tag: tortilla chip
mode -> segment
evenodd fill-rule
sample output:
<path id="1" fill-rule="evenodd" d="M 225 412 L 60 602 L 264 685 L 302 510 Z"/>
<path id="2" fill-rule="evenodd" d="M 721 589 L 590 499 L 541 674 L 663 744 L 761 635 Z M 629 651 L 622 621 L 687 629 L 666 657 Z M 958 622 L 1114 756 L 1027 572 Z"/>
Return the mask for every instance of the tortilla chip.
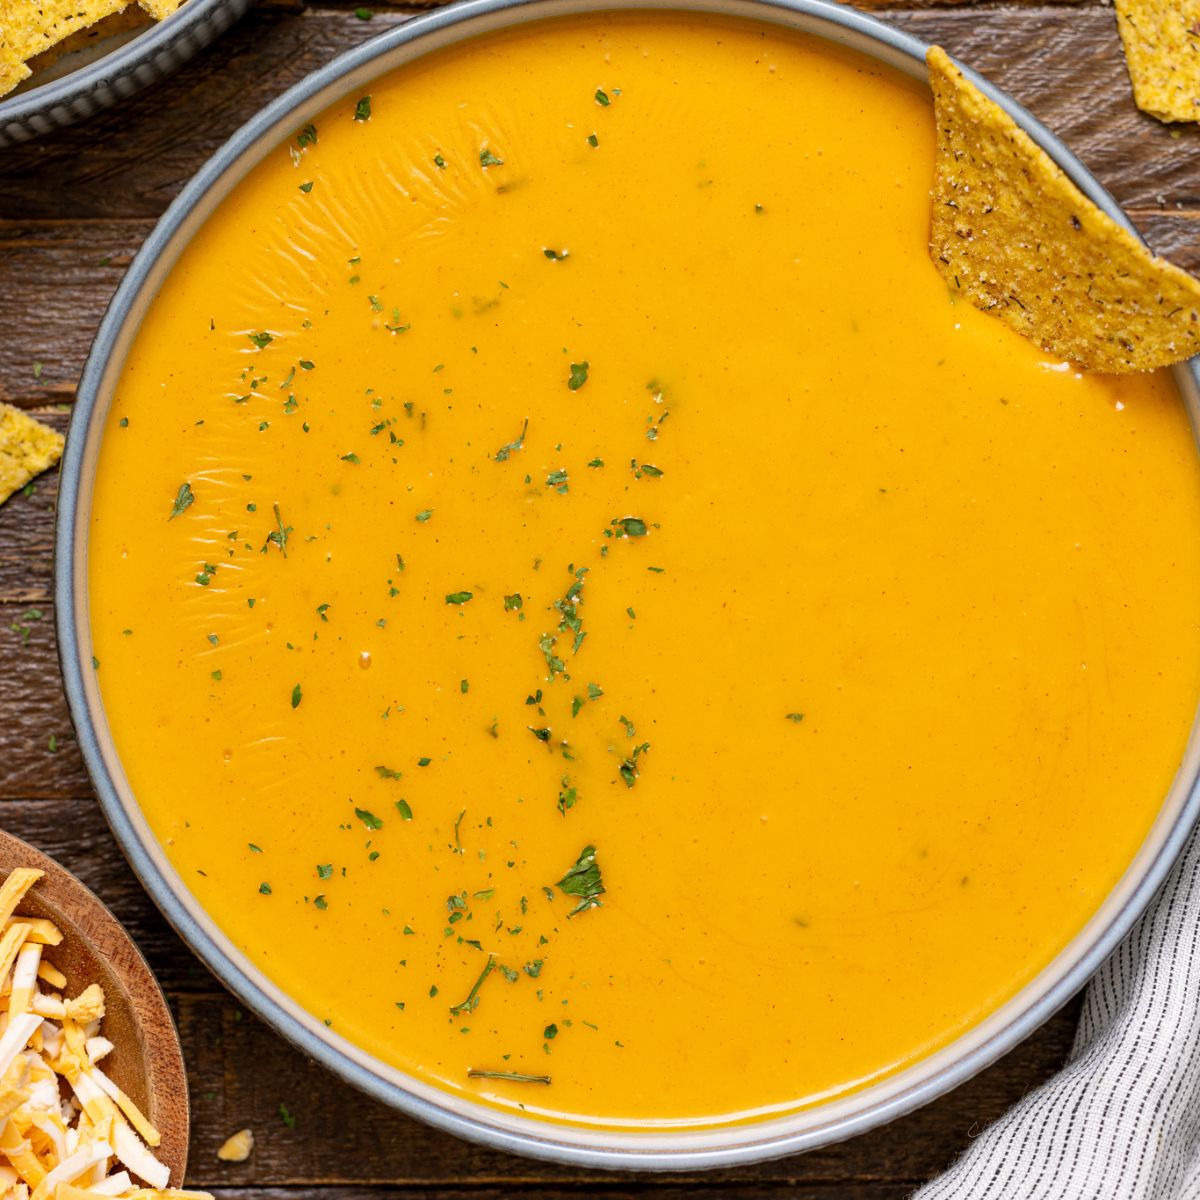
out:
<path id="1" fill-rule="evenodd" d="M 173 13 L 179 7 L 182 0 L 139 0 L 141 8 L 156 20 L 161 20 Z"/>
<path id="2" fill-rule="evenodd" d="M 38 475 L 58 463 L 65 440 L 61 434 L 12 406 L 0 402 L 0 504 Z"/>
<path id="3" fill-rule="evenodd" d="M 1163 121 L 1200 121 L 1200 0 L 1115 0 L 1118 24 L 1137 107 Z"/>
<path id="4" fill-rule="evenodd" d="M 8 50 L 22 60 L 26 60 L 52 47 L 70 35 L 124 8 L 129 0 L 0 0 L 0 25 Z"/>
<path id="5" fill-rule="evenodd" d="M 937 148 L 930 251 L 935 264 L 951 288 L 1052 354 L 1090 370 L 1118 373 L 1148 370 L 1186 359 L 1200 351 L 1200 282 L 1167 261 L 1155 257 L 1136 237 L 1099 210 L 1008 115 L 966 80 L 941 48 L 933 46 L 927 54 L 937 127 Z"/>
<path id="6" fill-rule="evenodd" d="M 0 97 L 11 91 L 31 75 L 31 69 L 13 52 L 4 39 L 4 35 L 0 35 Z"/>

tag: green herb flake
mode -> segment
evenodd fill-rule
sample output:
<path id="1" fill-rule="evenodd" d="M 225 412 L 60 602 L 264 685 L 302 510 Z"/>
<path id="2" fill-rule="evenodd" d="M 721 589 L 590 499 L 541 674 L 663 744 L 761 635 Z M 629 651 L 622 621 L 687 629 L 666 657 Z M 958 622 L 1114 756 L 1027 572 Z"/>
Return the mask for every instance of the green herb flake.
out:
<path id="1" fill-rule="evenodd" d="M 584 386 L 588 379 L 589 365 L 588 360 L 583 362 L 570 364 L 570 373 L 567 386 L 571 391 L 577 391 Z"/>
<path id="2" fill-rule="evenodd" d="M 508 460 L 511 454 L 522 449 L 527 432 L 529 423 L 528 418 L 526 418 L 520 435 L 516 440 L 507 444 L 499 449 L 494 456 L 494 461 L 499 462 L 504 462 Z"/>
<path id="3" fill-rule="evenodd" d="M 368 810 L 362 809 L 355 807 L 354 812 L 355 816 L 362 822 L 367 829 L 374 831 L 380 830 L 383 826 L 383 821 Z"/>
<path id="4" fill-rule="evenodd" d="M 413 813 L 409 804 L 404 798 L 397 800 L 395 806 L 399 813 L 402 820 L 409 821 L 413 821 Z"/>
<path id="5" fill-rule="evenodd" d="M 479 160 L 482 168 L 487 168 L 493 166 L 503 165 L 504 160 L 493 153 L 489 148 L 485 146 L 480 150 Z"/>
<path id="6" fill-rule="evenodd" d="M 593 133 L 586 138 L 587 143 L 594 148 L 598 147 L 599 143 L 597 135 Z"/>
<path id="7" fill-rule="evenodd" d="M 179 488 L 168 520 L 173 519 L 181 514 L 194 503 L 195 498 L 189 482 L 184 482 Z"/>
<path id="8" fill-rule="evenodd" d="M 459 1015 L 470 1013 L 479 1005 L 479 992 L 484 982 L 494 968 L 494 955 L 489 955 L 487 962 L 474 984 L 465 1000 L 456 1005 L 450 1007 L 450 1014 Z"/>
<path id="9" fill-rule="evenodd" d="M 359 122 L 365 122 L 371 120 L 371 96 L 367 95 L 359 99 L 356 104 L 353 116 L 354 121 Z"/>
<path id="10" fill-rule="evenodd" d="M 332 864 L 318 864 L 316 868 L 318 876 L 321 880 L 326 880 L 332 878 L 333 870 Z"/>
<path id="11" fill-rule="evenodd" d="M 292 690 L 291 697 L 291 707 L 293 710 L 299 707 L 302 699 L 302 691 L 301 686 L 298 682 Z"/>
<path id="12" fill-rule="evenodd" d="M 270 883 L 263 881 L 259 886 L 259 893 L 268 896 L 272 894 L 272 889 Z"/>
<path id="13" fill-rule="evenodd" d="M 468 1078 L 475 1079 L 486 1079 L 546 1085 L 551 1085 L 551 1077 L 544 1075 L 531 1075 L 514 1072 L 487 1070 L 472 1068 L 467 1071 Z"/>
<path id="14" fill-rule="evenodd" d="M 274 340 L 273 336 L 266 332 L 262 331 L 248 334 L 247 337 L 259 350 L 263 349 Z"/>
<path id="15" fill-rule="evenodd" d="M 445 595 L 445 600 L 446 604 L 460 606 L 470 601 L 473 597 L 473 593 L 469 591 L 459 591 Z"/>
<path id="16" fill-rule="evenodd" d="M 575 865 L 555 885 L 566 895 L 578 898 L 578 904 L 567 914 L 569 918 L 588 909 L 601 906 L 600 896 L 605 893 L 600 870 L 596 860 L 595 846 L 587 845 L 581 852 Z"/>
<path id="17" fill-rule="evenodd" d="M 627 537 L 643 537 L 648 533 L 648 527 L 641 518 L 629 516 L 612 520 L 611 525 L 617 528 Z"/>
<path id="18" fill-rule="evenodd" d="M 598 104 L 602 107 L 608 107 L 611 103 L 610 97 L 601 89 L 597 89 L 594 98 L 597 104 Z"/>
<path id="19" fill-rule="evenodd" d="M 313 181 L 308 181 L 299 185 L 299 189 L 302 193 L 307 194 L 311 193 L 313 186 L 314 186 Z"/>
<path id="20" fill-rule="evenodd" d="M 435 165 L 441 170 L 445 170 L 447 167 L 446 161 L 440 153 L 434 156 L 433 161 Z"/>
<path id="21" fill-rule="evenodd" d="M 788 721 L 798 724 L 804 720 L 804 713 L 798 712 L 790 712 L 784 715 Z"/>

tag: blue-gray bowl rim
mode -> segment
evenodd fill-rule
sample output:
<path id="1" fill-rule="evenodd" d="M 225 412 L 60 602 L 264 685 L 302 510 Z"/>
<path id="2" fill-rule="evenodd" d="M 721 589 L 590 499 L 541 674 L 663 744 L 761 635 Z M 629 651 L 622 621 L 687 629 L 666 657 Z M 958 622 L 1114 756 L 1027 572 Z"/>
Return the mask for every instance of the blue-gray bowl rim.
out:
<path id="1" fill-rule="evenodd" d="M 89 487 L 111 384 L 136 325 L 137 307 L 152 300 L 155 272 L 164 277 L 185 239 L 254 162 L 312 116 L 383 71 L 469 37 L 517 24 L 580 13 L 632 11 L 704 13 L 738 16 L 791 28 L 842 44 L 924 81 L 926 45 L 872 17 L 824 0 L 467 0 L 421 15 L 345 53 L 292 87 L 236 132 L 204 165 L 168 209 L 137 255 L 108 307 L 82 374 L 62 464 L 55 578 L 59 650 L 68 701 L 82 752 L 110 827 L 141 881 L 173 927 L 231 992 L 304 1053 L 368 1095 L 442 1130 L 492 1148 L 574 1166 L 662 1171 L 731 1167 L 816 1148 L 859 1134 L 916 1109 L 964 1082 L 1021 1042 L 1079 990 L 1126 934 L 1170 872 L 1200 812 L 1200 742 L 1195 724 L 1182 765 L 1144 846 L 1093 920 L 1034 980 L 992 1015 L 940 1051 L 849 1097 L 781 1118 L 714 1130 L 578 1128 L 508 1115 L 429 1087 L 364 1055 L 290 1001 L 219 932 L 164 860 L 132 797 L 122 798 L 91 667 L 86 580 L 86 539 Z M 966 76 L 1009 112 L 1094 203 L 1128 229 L 1133 227 L 1118 206 L 1063 143 L 1020 106 L 962 63 Z M 1200 423 L 1200 369 L 1196 359 L 1173 370 L 1195 430 Z"/>

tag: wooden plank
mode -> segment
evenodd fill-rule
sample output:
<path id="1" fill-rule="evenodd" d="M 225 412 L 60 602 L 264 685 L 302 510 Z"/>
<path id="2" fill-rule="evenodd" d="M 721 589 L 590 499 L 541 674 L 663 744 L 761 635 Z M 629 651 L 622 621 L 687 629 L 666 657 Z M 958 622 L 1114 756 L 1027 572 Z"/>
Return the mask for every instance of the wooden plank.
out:
<path id="1" fill-rule="evenodd" d="M 316 1182 L 329 1186 L 400 1183 L 521 1186 L 537 1182 L 577 1180 L 591 1189 L 616 1185 L 618 1197 L 630 1179 L 519 1159 L 456 1141 L 359 1095 L 292 1050 L 227 995 L 173 996 L 192 1087 L 193 1123 L 189 1183 L 206 1187 L 259 1184 L 283 1187 Z M 702 1175 L 706 1187 L 769 1180 L 804 1186 L 900 1180 L 910 1186 L 938 1172 L 979 1130 L 1061 1065 L 1073 1035 L 1077 1006 L 1072 1005 L 991 1069 L 927 1108 L 853 1141 L 789 1159 Z M 214 1156 L 223 1139 L 242 1127 L 253 1128 L 258 1142 L 252 1159 L 243 1165 L 221 1165 Z M 652 1178 L 680 1183 L 697 1177 L 678 1174 L 632 1176 L 643 1183 Z M 290 1128 L 281 1115 L 282 1104 L 295 1124 Z"/>
<path id="2" fill-rule="evenodd" d="M 256 11 L 165 82 L 113 110 L 48 138 L 7 149 L 0 185 L 0 219 L 21 220 L 73 217 L 156 217 L 207 156 L 247 118 L 315 68 L 379 32 L 408 19 L 412 9 L 387 9 L 370 21 L 357 20 L 352 9 L 271 9 Z M 1152 207 L 1161 195 L 1166 204 L 1200 208 L 1200 173 L 1195 169 L 1200 127 L 1166 127 L 1133 107 L 1112 11 L 1103 5 L 1016 7 L 904 9 L 887 10 L 886 21 L 923 39 L 938 41 L 1012 92 L 1070 144 L 1126 206 Z"/>

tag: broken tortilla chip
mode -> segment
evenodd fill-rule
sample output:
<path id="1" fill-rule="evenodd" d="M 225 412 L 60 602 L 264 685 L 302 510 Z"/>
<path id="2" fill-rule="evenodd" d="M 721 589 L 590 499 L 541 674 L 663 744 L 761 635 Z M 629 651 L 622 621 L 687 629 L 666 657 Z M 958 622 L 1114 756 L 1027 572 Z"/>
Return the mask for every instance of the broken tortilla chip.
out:
<path id="1" fill-rule="evenodd" d="M 1082 194 L 1064 173 L 1012 118 L 968 81 L 940 47 L 932 47 L 927 55 L 938 129 L 930 252 L 935 264 L 950 286 L 1049 353 L 1096 372 L 1125 373 L 1154 369 L 1200 353 L 1200 281 L 1154 255 L 1130 232 L 1116 223 Z"/>
<path id="2" fill-rule="evenodd" d="M 1163 121 L 1200 121 L 1200 0 L 1115 0 L 1117 19 L 1137 107 Z"/>
<path id="3" fill-rule="evenodd" d="M 129 0 L 0 0 L 0 24 L 8 50 L 22 60 L 27 60 L 48 49 L 80 29 L 86 28 L 126 6 Z"/>
<path id="4" fill-rule="evenodd" d="M 179 6 L 182 0 L 139 0 L 140 7 L 156 20 L 161 20 L 173 13 Z"/>
<path id="5" fill-rule="evenodd" d="M 62 435 L 13 406 L 0 403 L 0 504 L 38 475 L 58 463 L 65 442 Z"/>

